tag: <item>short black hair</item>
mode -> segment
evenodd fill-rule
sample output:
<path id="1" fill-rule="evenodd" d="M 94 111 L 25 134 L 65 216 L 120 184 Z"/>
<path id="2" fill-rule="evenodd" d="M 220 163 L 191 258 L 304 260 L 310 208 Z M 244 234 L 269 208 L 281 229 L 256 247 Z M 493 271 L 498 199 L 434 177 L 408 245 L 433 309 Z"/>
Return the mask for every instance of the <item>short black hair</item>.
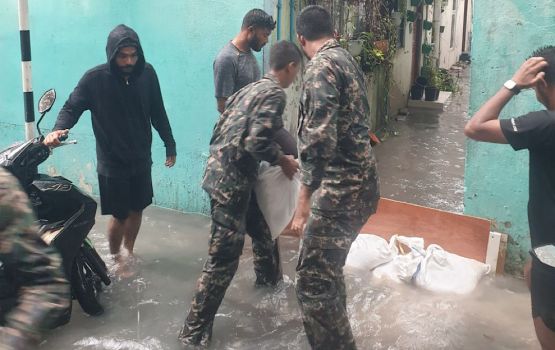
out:
<path id="1" fill-rule="evenodd" d="M 302 60 L 302 56 L 301 52 L 297 46 L 293 43 L 285 40 L 283 40 L 274 44 L 271 49 L 270 54 L 270 68 L 274 70 L 280 70 L 286 67 L 289 63 L 293 62 L 298 65 Z"/>
<path id="2" fill-rule="evenodd" d="M 546 82 L 550 85 L 555 85 L 555 46 L 545 46 L 540 48 L 533 52 L 532 57 L 543 57 L 547 61 L 548 65 L 543 71 L 546 73 L 544 78 Z"/>
<path id="3" fill-rule="evenodd" d="M 245 29 L 251 26 L 255 28 L 262 28 L 267 29 L 271 31 L 275 28 L 276 24 L 272 17 L 264 11 L 260 9 L 252 9 L 244 16 L 242 24 L 242 29 Z"/>
<path id="4" fill-rule="evenodd" d="M 296 25 L 297 34 L 304 36 L 308 41 L 317 40 L 326 37 L 333 36 L 333 25 L 331 15 L 324 7 L 316 5 L 312 5 L 304 8 L 297 18 Z"/>

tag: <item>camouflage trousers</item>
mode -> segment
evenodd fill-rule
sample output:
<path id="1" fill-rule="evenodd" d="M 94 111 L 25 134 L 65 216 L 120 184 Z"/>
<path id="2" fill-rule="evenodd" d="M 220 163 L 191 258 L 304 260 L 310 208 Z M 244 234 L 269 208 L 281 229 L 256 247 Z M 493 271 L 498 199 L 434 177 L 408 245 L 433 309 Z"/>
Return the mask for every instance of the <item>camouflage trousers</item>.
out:
<path id="1" fill-rule="evenodd" d="M 346 212 L 327 212 L 313 210 L 305 231 L 298 263 L 296 270 L 296 288 L 297 298 L 301 309 L 304 328 L 310 344 L 313 349 L 357 349 L 351 329 L 346 308 L 346 291 L 343 272 L 343 267 L 352 243 L 360 230 L 369 217 L 371 212 L 361 212 L 357 210 Z"/>
<path id="2" fill-rule="evenodd" d="M 190 309 L 179 337 L 182 343 L 207 345 L 210 340 L 215 315 L 224 297 L 226 291 L 237 270 L 245 239 L 245 229 L 252 239 L 254 262 L 257 285 L 273 285 L 282 279 L 282 274 L 278 244 L 278 240 L 272 240 L 270 231 L 264 220 L 255 200 L 251 199 L 250 192 L 242 195 L 235 196 L 232 203 L 224 205 L 215 201 L 211 201 L 212 224 L 208 258 L 204 265 Z"/>

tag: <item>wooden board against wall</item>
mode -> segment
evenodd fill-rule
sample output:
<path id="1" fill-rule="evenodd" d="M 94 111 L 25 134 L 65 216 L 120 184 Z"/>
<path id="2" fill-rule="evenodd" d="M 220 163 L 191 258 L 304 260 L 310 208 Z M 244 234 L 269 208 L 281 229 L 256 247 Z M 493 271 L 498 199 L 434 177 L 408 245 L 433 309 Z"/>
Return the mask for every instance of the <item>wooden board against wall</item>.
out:
<path id="1" fill-rule="evenodd" d="M 430 244 L 437 244 L 448 251 L 466 257 L 485 262 L 488 245 L 490 229 L 490 222 L 485 219 L 458 214 L 425 207 L 403 202 L 382 198 L 379 203 L 378 210 L 361 229 L 361 233 L 375 234 L 388 240 L 392 235 L 397 234 L 407 236 L 416 236 L 424 238 L 426 246 Z"/>

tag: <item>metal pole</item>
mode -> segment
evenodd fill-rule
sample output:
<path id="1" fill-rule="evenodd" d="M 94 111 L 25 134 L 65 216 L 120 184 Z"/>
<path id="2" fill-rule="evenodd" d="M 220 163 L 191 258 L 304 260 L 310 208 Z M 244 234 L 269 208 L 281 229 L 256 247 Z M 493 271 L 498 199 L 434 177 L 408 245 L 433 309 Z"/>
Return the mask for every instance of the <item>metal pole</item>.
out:
<path id="1" fill-rule="evenodd" d="M 28 11 L 28 0 L 18 0 L 19 29 L 20 31 L 21 57 L 22 81 L 24 104 L 25 116 L 25 134 L 26 140 L 33 138 L 35 133 L 35 126 L 34 103 L 32 84 L 31 51 L 30 42 L 29 20 Z"/>

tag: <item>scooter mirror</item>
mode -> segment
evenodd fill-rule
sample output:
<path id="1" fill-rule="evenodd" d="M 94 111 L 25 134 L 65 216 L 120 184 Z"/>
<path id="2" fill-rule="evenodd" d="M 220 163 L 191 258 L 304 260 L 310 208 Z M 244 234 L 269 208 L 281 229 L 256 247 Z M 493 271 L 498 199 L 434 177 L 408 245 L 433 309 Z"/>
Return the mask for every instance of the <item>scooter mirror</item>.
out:
<path id="1" fill-rule="evenodd" d="M 52 107 L 56 99 L 56 93 L 54 89 L 49 89 L 42 95 L 39 101 L 38 106 L 38 112 L 42 114 L 48 112 Z"/>

